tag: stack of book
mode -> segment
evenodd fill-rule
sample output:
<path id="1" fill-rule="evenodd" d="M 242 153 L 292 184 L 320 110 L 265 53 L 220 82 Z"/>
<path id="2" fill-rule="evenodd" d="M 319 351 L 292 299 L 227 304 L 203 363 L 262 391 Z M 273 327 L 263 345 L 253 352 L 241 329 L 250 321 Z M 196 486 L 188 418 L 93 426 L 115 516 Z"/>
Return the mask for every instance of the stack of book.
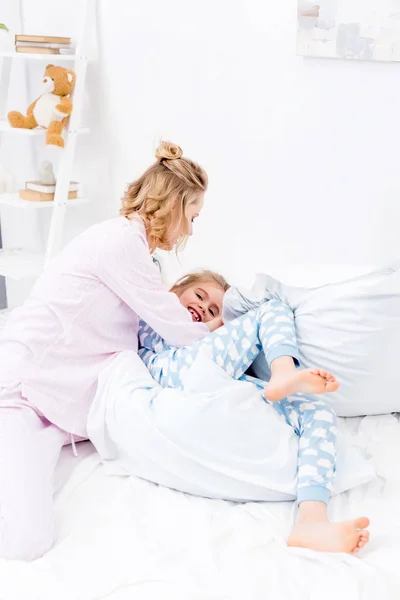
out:
<path id="1" fill-rule="evenodd" d="M 16 52 L 23 53 L 48 54 L 70 54 L 72 51 L 71 42 L 71 38 L 48 36 L 24 35 L 20 34 L 15 36 L 15 46 Z"/>
<path id="2" fill-rule="evenodd" d="M 45 184 L 35 181 L 30 181 L 25 183 L 25 189 L 19 191 L 19 197 L 23 200 L 34 201 L 36 202 L 53 201 L 55 196 L 55 192 L 56 184 Z M 80 184 L 77 182 L 70 182 L 68 199 L 76 199 L 78 196 L 78 192 L 80 188 Z"/>

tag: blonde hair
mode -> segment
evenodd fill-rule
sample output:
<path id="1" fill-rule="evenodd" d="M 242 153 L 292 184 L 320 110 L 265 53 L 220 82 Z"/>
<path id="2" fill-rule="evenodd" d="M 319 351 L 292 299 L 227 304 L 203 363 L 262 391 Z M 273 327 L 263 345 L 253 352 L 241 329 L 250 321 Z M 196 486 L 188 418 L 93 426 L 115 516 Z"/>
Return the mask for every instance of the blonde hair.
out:
<path id="1" fill-rule="evenodd" d="M 179 296 L 190 287 L 206 283 L 215 285 L 221 288 L 225 293 L 230 287 L 230 286 L 223 276 L 210 270 L 201 270 L 183 276 L 175 282 L 170 291 L 175 293 Z"/>
<path id="2" fill-rule="evenodd" d="M 121 216 L 130 217 L 134 212 L 143 219 L 152 253 L 156 248 L 169 248 L 168 232 L 172 224 L 180 227 L 183 233 L 177 244 L 177 250 L 184 244 L 190 229 L 186 216 L 187 207 L 197 201 L 201 192 L 207 190 L 208 180 L 206 172 L 196 163 L 182 156 L 182 148 L 170 142 L 161 142 L 156 151 L 157 162 L 147 169 L 140 178 L 133 182 L 128 186 L 122 201 Z M 172 218 L 175 212 L 176 217 Z"/>

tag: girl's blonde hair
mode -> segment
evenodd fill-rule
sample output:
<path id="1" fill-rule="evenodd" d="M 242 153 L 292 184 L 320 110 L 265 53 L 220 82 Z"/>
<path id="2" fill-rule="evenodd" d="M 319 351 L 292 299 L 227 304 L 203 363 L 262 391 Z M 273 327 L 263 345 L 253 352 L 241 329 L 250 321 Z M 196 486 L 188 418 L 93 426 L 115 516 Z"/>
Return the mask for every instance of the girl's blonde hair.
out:
<path id="1" fill-rule="evenodd" d="M 175 293 L 179 296 L 190 287 L 207 283 L 215 285 L 221 288 L 225 293 L 230 287 L 230 286 L 223 276 L 210 270 L 201 270 L 196 272 L 190 273 L 182 277 L 175 282 L 170 291 Z"/>
<path id="2" fill-rule="evenodd" d="M 167 249 L 169 244 L 168 233 L 171 225 L 181 228 L 183 233 L 177 244 L 177 248 L 182 247 L 190 230 L 190 225 L 187 221 L 186 214 L 187 207 L 197 201 L 200 194 L 207 189 L 208 181 L 206 172 L 196 163 L 182 156 L 182 148 L 170 142 L 161 142 L 156 151 L 157 162 L 147 169 L 141 177 L 129 185 L 122 200 L 121 216 L 130 217 L 134 213 L 141 216 L 144 221 L 151 251 L 153 252 L 157 247 Z"/>

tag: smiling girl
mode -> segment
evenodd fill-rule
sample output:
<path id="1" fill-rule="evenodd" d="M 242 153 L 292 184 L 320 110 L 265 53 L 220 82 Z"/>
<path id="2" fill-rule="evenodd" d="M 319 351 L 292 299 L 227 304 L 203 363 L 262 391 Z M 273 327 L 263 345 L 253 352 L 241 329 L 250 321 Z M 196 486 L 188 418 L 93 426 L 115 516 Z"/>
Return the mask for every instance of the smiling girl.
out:
<path id="1" fill-rule="evenodd" d="M 339 385 L 333 375 L 321 369 L 299 369 L 298 354 L 293 312 L 279 300 L 273 299 L 252 310 L 189 346 L 178 348 L 171 347 L 145 323 L 141 322 L 139 328 L 139 354 L 155 380 L 164 387 L 182 389 L 185 375 L 201 351 L 206 351 L 211 359 L 233 378 L 250 381 L 260 390 L 264 399 L 272 402 L 275 409 L 294 430 L 299 437 L 297 494 L 298 512 L 297 521 L 288 539 L 288 545 L 322 551 L 356 553 L 368 542 L 369 534 L 365 529 L 370 521 L 364 517 L 340 523 L 332 523 L 328 520 L 327 511 L 336 466 L 337 419 L 333 409 L 325 402 L 313 396 L 318 394 L 337 391 Z M 179 280 L 172 288 L 182 304 L 191 314 L 193 321 L 209 323 L 221 319 L 223 298 L 229 286 L 223 277 L 208 270 L 188 275 Z M 272 373 L 269 383 L 245 375 L 247 369 L 262 350 Z"/>

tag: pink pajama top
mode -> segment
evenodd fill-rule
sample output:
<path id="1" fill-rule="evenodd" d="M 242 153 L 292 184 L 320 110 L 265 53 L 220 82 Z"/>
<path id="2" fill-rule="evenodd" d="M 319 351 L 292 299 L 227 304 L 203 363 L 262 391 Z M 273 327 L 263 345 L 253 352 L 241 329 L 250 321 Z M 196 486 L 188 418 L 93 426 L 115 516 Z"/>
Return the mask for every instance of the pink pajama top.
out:
<path id="1" fill-rule="evenodd" d="M 33 403 L 49 420 L 68 432 L 85 437 L 87 414 L 94 396 L 99 373 L 118 352 L 129 349 L 137 351 L 138 318 L 142 318 L 171 345 L 180 346 L 194 343 L 209 331 L 204 324 L 194 323 L 175 295 L 167 291 L 151 258 L 142 220 L 129 221 L 122 216 L 94 226 L 73 240 L 51 264 L 37 281 L 28 299 L 23 306 L 13 311 L 0 340 L 0 387 L 9 388 L 19 385 L 24 398 Z"/>

